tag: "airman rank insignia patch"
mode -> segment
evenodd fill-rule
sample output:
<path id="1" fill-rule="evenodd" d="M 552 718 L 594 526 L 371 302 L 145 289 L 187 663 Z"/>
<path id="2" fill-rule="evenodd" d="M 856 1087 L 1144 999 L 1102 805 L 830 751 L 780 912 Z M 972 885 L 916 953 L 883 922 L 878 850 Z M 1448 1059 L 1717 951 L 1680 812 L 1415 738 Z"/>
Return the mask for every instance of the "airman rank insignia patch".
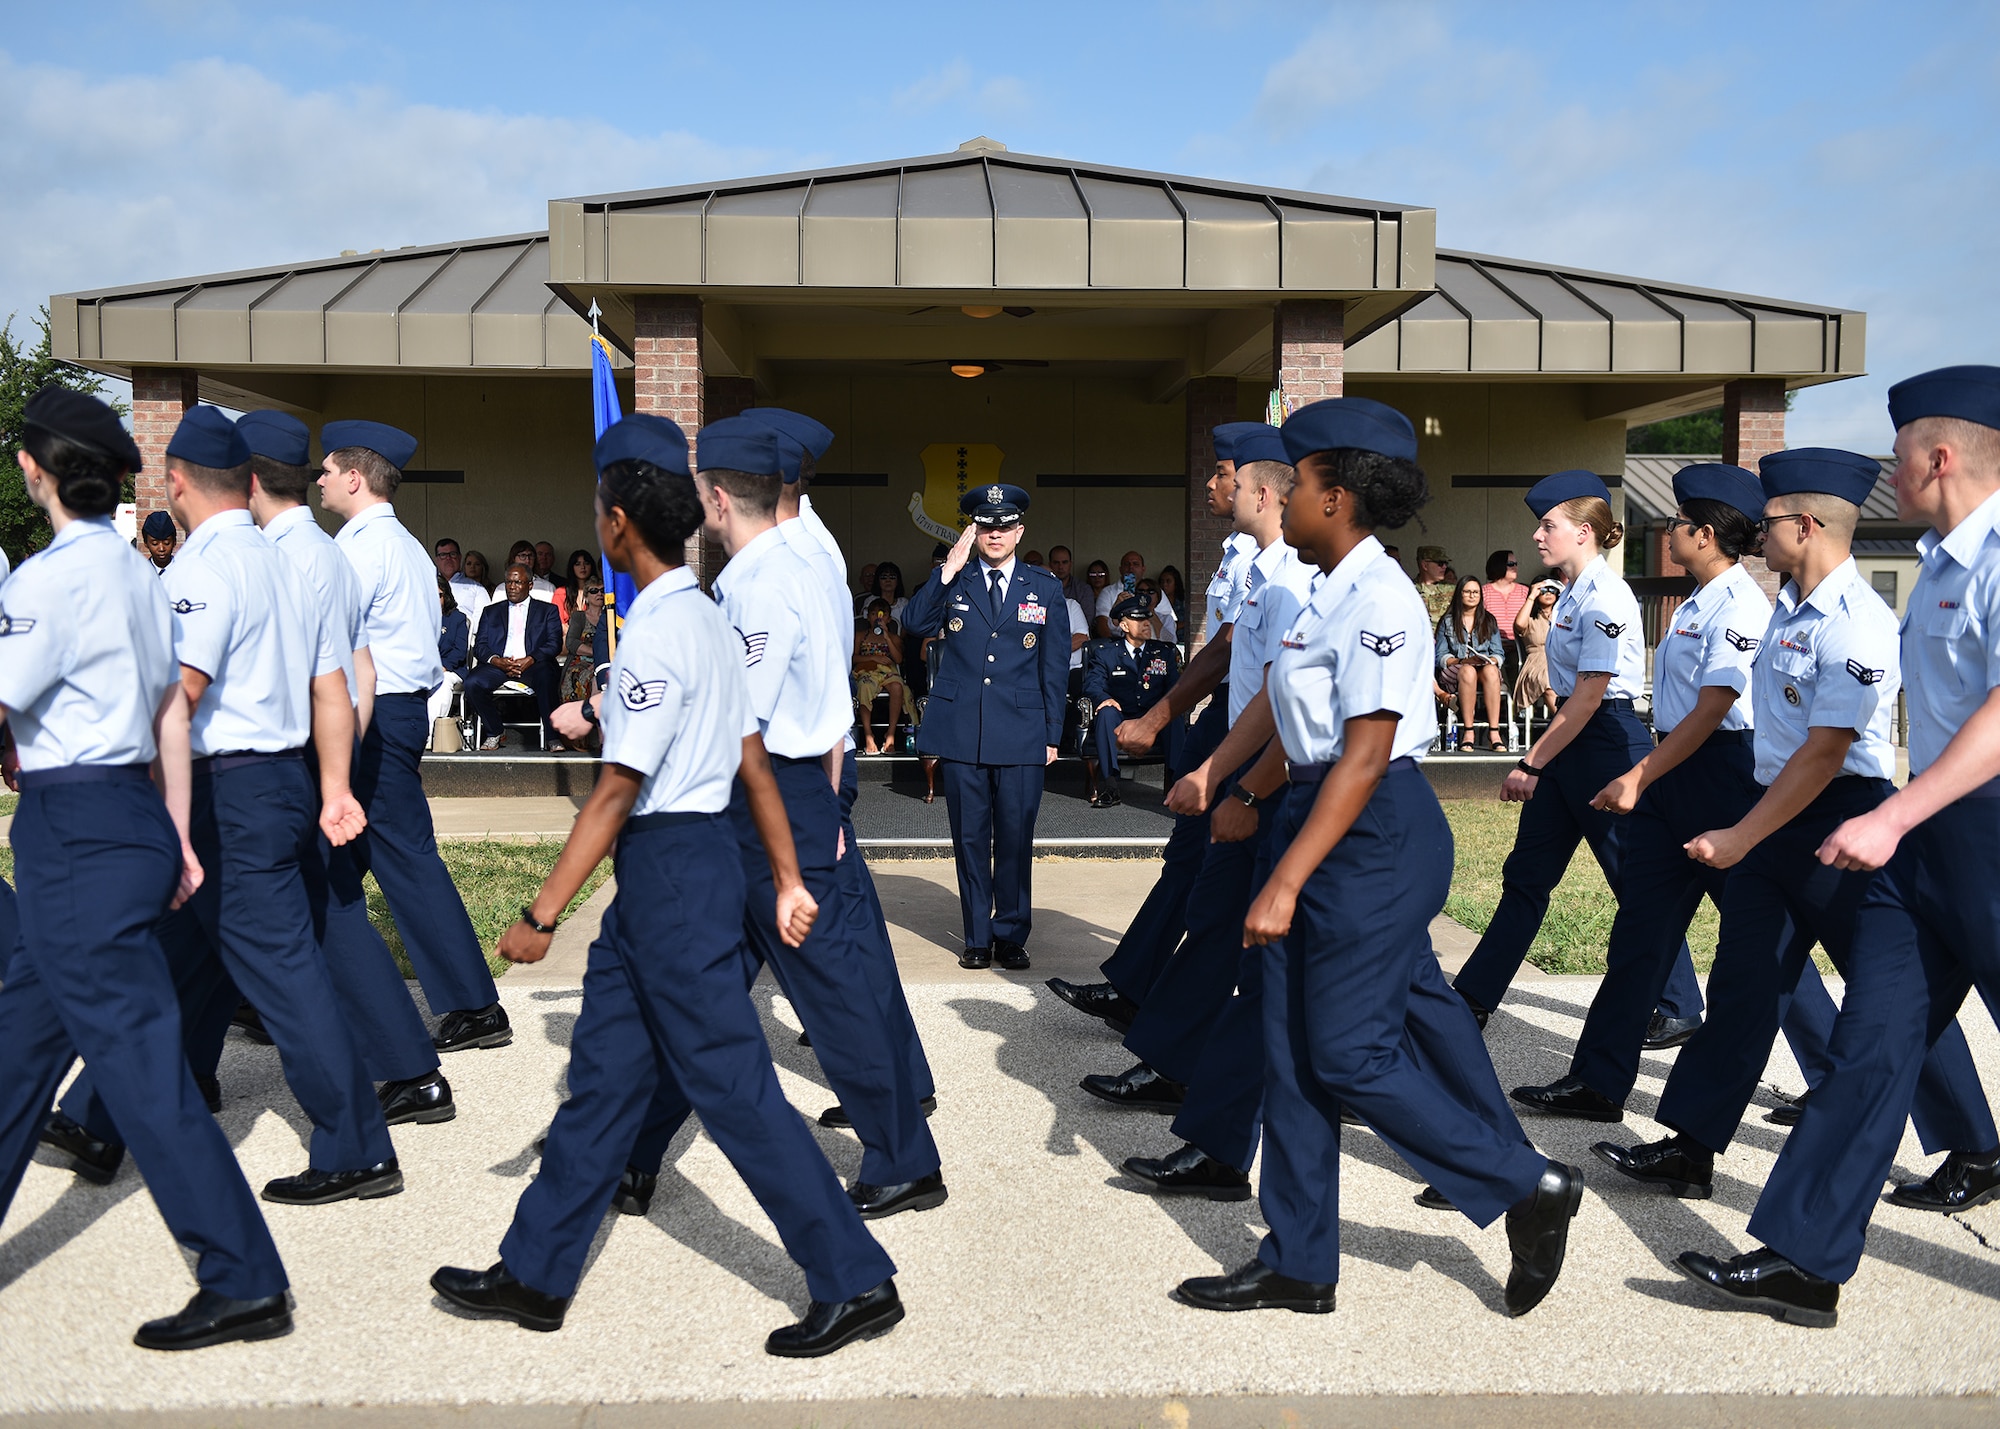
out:
<path id="1" fill-rule="evenodd" d="M 206 609 L 206 602 L 196 602 L 183 598 L 173 603 L 171 607 L 172 612 L 179 615 L 184 615 Z"/>
<path id="2" fill-rule="evenodd" d="M 746 668 L 755 666 L 761 662 L 768 642 L 768 632 L 760 632 L 753 634 L 746 634 L 739 632 L 746 648 Z"/>
<path id="3" fill-rule="evenodd" d="M 642 712 L 660 705 L 664 700 L 668 686 L 668 680 L 640 681 L 629 670 L 621 671 L 619 682 L 619 695 L 626 709 L 635 712 Z"/>
<path id="4" fill-rule="evenodd" d="M 1733 629 L 1725 629 L 1725 637 L 1729 644 L 1738 650 L 1747 653 L 1756 651 L 1760 643 L 1760 638 L 1745 635 Z"/>
<path id="5" fill-rule="evenodd" d="M 33 618 L 0 615 L 0 637 L 30 633 L 37 623 Z"/>
<path id="6" fill-rule="evenodd" d="M 1851 659 L 1846 662 L 1846 669 L 1861 685 L 1870 686 L 1877 684 L 1885 677 L 1886 670 L 1867 667 L 1858 661 Z"/>
<path id="7" fill-rule="evenodd" d="M 1379 657 L 1386 658 L 1403 647 L 1406 639 L 1406 632 L 1397 631 L 1387 635 L 1380 635 L 1362 629 L 1358 635 L 1363 648 Z"/>
<path id="8" fill-rule="evenodd" d="M 1618 638 L 1627 627 L 1623 624 L 1609 622 L 1597 619 L 1594 623 L 1598 629 L 1610 638 Z"/>
<path id="9" fill-rule="evenodd" d="M 964 622 L 962 618 L 954 616 L 948 623 L 947 628 L 950 631 L 955 633 L 963 629 Z"/>
<path id="10" fill-rule="evenodd" d="M 1022 641 L 1024 649 L 1033 649 L 1037 642 L 1037 635 L 1032 631 L 1023 634 Z"/>

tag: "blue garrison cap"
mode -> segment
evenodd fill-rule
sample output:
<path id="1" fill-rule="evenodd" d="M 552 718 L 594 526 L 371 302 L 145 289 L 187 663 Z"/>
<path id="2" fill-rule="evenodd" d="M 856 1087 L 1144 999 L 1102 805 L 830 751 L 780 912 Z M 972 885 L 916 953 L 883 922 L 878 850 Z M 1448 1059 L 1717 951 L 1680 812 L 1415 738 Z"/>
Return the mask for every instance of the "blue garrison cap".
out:
<path id="1" fill-rule="evenodd" d="M 1732 507 L 1753 521 L 1761 519 L 1766 498 L 1757 476 L 1742 467 L 1718 463 L 1697 463 L 1683 468 L 1674 476 L 1673 489 L 1676 502 L 1682 504 L 1692 500 L 1714 501 Z"/>
<path id="2" fill-rule="evenodd" d="M 1763 491 L 1767 499 L 1796 494 L 1827 494 L 1859 506 L 1864 503 L 1882 473 L 1876 458 L 1836 449 L 1818 448 L 1799 448 L 1770 453 L 1759 460 Z"/>
<path id="3" fill-rule="evenodd" d="M 1892 423 L 1898 428 L 1925 417 L 1952 417 L 2000 429 L 2000 367 L 1984 365 L 1961 365 L 1934 370 L 1905 380 L 1889 387 L 1888 402 Z"/>
<path id="4" fill-rule="evenodd" d="M 328 453 L 352 447 L 364 448 L 375 452 L 400 471 L 414 455 L 418 444 L 417 439 L 392 426 L 368 420 L 341 420 L 325 423 L 321 435 L 323 450 Z"/>
<path id="5" fill-rule="evenodd" d="M 1230 422 L 1217 425 L 1212 431 L 1212 443 L 1216 459 L 1234 461 L 1238 460 L 1235 446 L 1239 438 L 1246 434 L 1254 433 L 1260 428 L 1268 428 L 1268 422 Z"/>
<path id="6" fill-rule="evenodd" d="M 959 500 L 959 510 L 976 524 L 991 527 L 1005 526 L 1020 522 L 1030 503 L 1029 494 L 1022 488 L 1011 484 L 997 483 L 967 491 Z"/>
<path id="7" fill-rule="evenodd" d="M 181 459 L 197 466 L 219 469 L 235 468 L 250 460 L 251 450 L 234 423 L 217 408 L 206 404 L 199 404 L 190 409 L 182 418 L 166 449 L 167 457 Z"/>
<path id="8" fill-rule="evenodd" d="M 785 409 L 772 407 L 750 407 L 738 414 L 780 431 L 806 449 L 816 461 L 823 456 L 834 440 L 834 432 L 822 423 L 806 415 Z"/>
<path id="9" fill-rule="evenodd" d="M 132 473 L 143 470 L 142 454 L 114 411 L 99 398 L 52 383 L 43 386 L 24 406 L 22 420 L 119 463 Z"/>
<path id="10" fill-rule="evenodd" d="M 1305 405 L 1290 415 L 1281 430 L 1287 457 L 1281 458 L 1294 465 L 1311 453 L 1341 449 L 1356 449 L 1413 462 L 1417 454 L 1417 441 L 1412 424 L 1402 413 L 1384 403 L 1366 398 L 1331 398 Z"/>
<path id="11" fill-rule="evenodd" d="M 265 409 L 251 412 L 239 419 L 236 425 L 253 454 L 292 466 L 304 466 L 309 463 L 310 431 L 304 423 L 286 413 Z"/>
<path id="12" fill-rule="evenodd" d="M 1120 621 L 1128 618 L 1147 619 L 1152 615 L 1151 602 L 1146 595 L 1134 592 L 1120 596 L 1114 603 L 1109 616 L 1114 621 Z"/>
<path id="13" fill-rule="evenodd" d="M 617 462 L 631 460 L 647 462 L 664 471 L 689 475 L 688 444 L 682 429 L 671 420 L 648 413 L 634 413 L 609 426 L 595 444 L 593 455 L 595 467 L 600 473 Z"/>
<path id="14" fill-rule="evenodd" d="M 1290 464 L 1292 459 L 1288 453 L 1282 430 L 1265 423 L 1244 424 L 1252 429 L 1235 435 L 1233 461 L 1239 468 L 1259 460 Z"/>
<path id="15" fill-rule="evenodd" d="M 722 419 L 701 428 L 695 443 L 697 468 L 704 471 L 722 469 L 737 471 L 752 475 L 780 476 L 783 465 L 780 436 L 774 428 L 744 417 Z"/>
<path id="16" fill-rule="evenodd" d="M 1524 499 L 1533 514 L 1539 519 L 1556 506 L 1571 500 L 1594 497 L 1609 503 L 1610 492 L 1603 480 L 1593 472 L 1583 469 L 1571 469 L 1556 473 L 1538 482 L 1529 490 Z"/>
<path id="17" fill-rule="evenodd" d="M 146 517 L 141 529 L 144 536 L 153 540 L 172 540 L 176 533 L 176 526 L 171 516 L 163 511 L 154 511 Z"/>

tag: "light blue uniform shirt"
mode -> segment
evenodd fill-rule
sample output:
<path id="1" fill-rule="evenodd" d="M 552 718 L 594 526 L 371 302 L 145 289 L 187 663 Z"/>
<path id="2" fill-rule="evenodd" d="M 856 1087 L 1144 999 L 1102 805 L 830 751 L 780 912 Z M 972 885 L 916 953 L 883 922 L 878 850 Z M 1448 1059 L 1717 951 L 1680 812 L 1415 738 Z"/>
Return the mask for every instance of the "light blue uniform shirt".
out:
<path id="1" fill-rule="evenodd" d="M 1277 653 L 1279 642 L 1309 598 L 1318 569 L 1301 561 L 1293 548 L 1276 539 L 1244 562 L 1246 592 L 1235 615 L 1230 647 L 1228 721 L 1232 727 L 1263 686 L 1265 670 Z"/>
<path id="2" fill-rule="evenodd" d="M 392 505 L 384 502 L 369 506 L 347 521 L 334 540 L 354 569 L 365 617 L 369 648 L 376 669 L 378 694 L 427 693 L 437 687 L 444 677 L 438 646 L 442 617 L 433 559 L 398 520 Z"/>
<path id="3" fill-rule="evenodd" d="M 23 770 L 42 771 L 77 765 L 110 766 L 149 763 L 157 753 L 152 723 L 161 701 L 179 677 L 167 598 L 150 562 L 118 537 L 108 517 L 74 520 L 0 586 L 0 706 L 6 709 Z"/>
<path id="4" fill-rule="evenodd" d="M 802 493 L 800 497 L 800 511 L 798 519 L 836 563 L 838 579 L 844 602 L 849 599 L 847 592 L 847 565 L 841 548 L 829 529 L 813 508 L 809 494 Z M 844 617 L 851 620 L 852 615 L 849 611 Z"/>
<path id="5" fill-rule="evenodd" d="M 1920 568 L 1901 627 L 1901 653 L 1908 689 L 1910 771 L 1913 776 L 1928 768 L 2000 681 L 2000 493 L 1982 503 L 1946 537 L 1928 531 L 1917 543 Z"/>
<path id="6" fill-rule="evenodd" d="M 1771 604 L 1750 574 L 1737 563 L 1682 603 L 1673 614 L 1672 623 L 1655 652 L 1653 702 L 1655 731 L 1664 736 L 1692 713 L 1703 687 L 1728 687 L 1738 695 L 1719 727 L 1723 730 L 1744 730 L 1754 727 L 1751 669 L 1764 632 L 1771 618 Z"/>
<path id="7" fill-rule="evenodd" d="M 632 815 L 691 812 L 718 813 L 726 810 L 740 762 L 742 739 L 758 727 L 750 708 L 739 639 L 720 610 L 702 594 L 693 574 L 682 566 L 663 574 L 639 593 L 624 621 L 602 704 L 603 760 L 635 770 L 645 778 Z"/>
<path id="8" fill-rule="evenodd" d="M 851 627 L 851 598 L 846 587 L 845 560 L 831 534 L 815 515 L 808 521 L 806 497 L 801 495 L 801 516 L 780 523 L 778 528 L 790 548 L 804 560 L 825 586 L 827 598 L 839 628 L 845 634 Z M 851 720 L 842 741 L 843 749 L 853 749 L 856 744 Z"/>
<path id="9" fill-rule="evenodd" d="M 751 705 L 771 754 L 813 760 L 840 746 L 853 717 L 848 682 L 852 636 L 852 617 L 843 618 L 836 630 L 822 580 L 786 541 L 781 527 L 773 527 L 759 534 L 732 557 L 713 585 L 717 602 L 740 636 Z"/>
<path id="10" fill-rule="evenodd" d="M 1371 534 L 1319 580 L 1311 598 L 1283 635 L 1269 675 L 1273 713 L 1288 761 L 1296 765 L 1328 764 L 1342 756 L 1347 720 L 1387 710 L 1400 718 L 1390 757 L 1422 760 L 1438 735 L 1433 690 L 1433 636 L 1428 611 L 1410 579 Z"/>
<path id="11" fill-rule="evenodd" d="M 331 538 L 320 527 L 303 504 L 279 513 L 262 529 L 265 537 L 274 544 L 302 578 L 323 620 L 332 628 L 351 701 L 358 701 L 359 693 L 355 670 L 355 652 L 368 648 L 369 639 L 354 571 Z"/>
<path id="12" fill-rule="evenodd" d="M 1206 640 L 1218 639 L 1221 628 L 1234 622 L 1247 589 L 1248 563 L 1258 550 L 1254 537 L 1240 531 L 1231 533 L 1222 543 L 1222 556 L 1206 592 Z"/>
<path id="13" fill-rule="evenodd" d="M 256 527 L 247 509 L 218 512 L 192 531 L 168 571 L 165 584 L 173 615 L 174 649 L 177 662 L 206 674 L 211 682 L 191 714 L 191 749 L 195 757 L 236 752 L 276 752 L 303 748 L 311 734 L 311 680 L 340 668 L 340 638 L 311 605 L 302 577 Z"/>
<path id="14" fill-rule="evenodd" d="M 1545 647 L 1550 687 L 1562 699 L 1574 693 L 1578 673 L 1609 673 L 1606 699 L 1635 699 L 1644 692 L 1645 663 L 1640 605 L 1626 581 L 1599 556 L 1567 587 L 1557 601 Z"/>
<path id="15" fill-rule="evenodd" d="M 1901 677 L 1895 616 L 1861 576 L 1851 557 L 1831 572 L 1802 603 L 1795 582 L 1786 581 L 1752 668 L 1755 715 L 1755 779 L 1768 786 L 1816 726 L 1856 731 L 1840 773 L 1886 779 L 1894 777 L 1892 722 Z"/>

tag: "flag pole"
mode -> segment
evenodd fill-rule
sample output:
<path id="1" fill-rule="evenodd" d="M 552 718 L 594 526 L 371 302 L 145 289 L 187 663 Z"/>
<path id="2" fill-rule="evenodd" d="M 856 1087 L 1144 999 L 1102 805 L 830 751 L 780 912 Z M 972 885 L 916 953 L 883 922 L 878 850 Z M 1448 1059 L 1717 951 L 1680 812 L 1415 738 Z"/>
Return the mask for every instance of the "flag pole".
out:
<path id="1" fill-rule="evenodd" d="M 615 590 L 608 567 L 608 559 L 600 551 L 600 561 L 608 568 L 599 572 L 602 588 L 603 618 L 607 623 L 607 653 L 615 658 L 617 639 L 616 600 Z M 587 315 L 592 327 L 592 341 L 594 345 L 602 345 L 603 341 L 599 328 L 601 308 L 593 296 Z"/>

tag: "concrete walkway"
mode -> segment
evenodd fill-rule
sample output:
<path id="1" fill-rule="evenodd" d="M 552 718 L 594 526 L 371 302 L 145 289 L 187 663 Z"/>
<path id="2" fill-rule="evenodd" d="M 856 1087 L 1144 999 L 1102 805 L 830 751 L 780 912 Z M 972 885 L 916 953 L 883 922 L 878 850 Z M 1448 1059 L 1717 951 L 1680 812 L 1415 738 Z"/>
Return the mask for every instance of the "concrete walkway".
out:
<path id="1" fill-rule="evenodd" d="M 1153 869 L 1129 861 L 1040 863 L 1033 972 L 962 973 L 951 956 L 958 916 L 948 866 L 902 862 L 876 872 L 941 1095 L 934 1122 L 952 1198 L 938 1210 L 879 1223 L 911 1315 L 892 1335 L 821 1361 L 779 1362 L 761 1354 L 762 1335 L 804 1308 L 803 1281 L 739 1181 L 705 1135 L 686 1133 L 648 1219 L 608 1217 L 565 1330 L 547 1337 L 442 1313 L 424 1282 L 437 1264 L 487 1265 L 537 1161 L 532 1147 L 558 1106 L 590 917 L 572 918 L 548 964 L 502 981 L 518 1038 L 511 1048 L 447 1059 L 462 1111 L 452 1123 L 395 1132 L 410 1188 L 397 1198 L 314 1209 L 266 1208 L 294 1281 L 298 1328 L 288 1339 L 180 1356 L 149 1355 L 128 1343 L 137 1321 L 179 1307 L 191 1281 L 131 1168 L 100 1189 L 38 1158 L 0 1232 L 0 1412 L 66 1423 L 90 1412 L 125 1411 L 133 1423 L 432 1424 L 479 1424 L 998 1425 L 1502 1424 L 1563 1422 L 1827 1424 L 1991 1422 L 1992 1401 L 1799 1399 L 1790 1396 L 1992 1396 L 2000 1377 L 2000 1208 L 1944 1219 L 1884 1207 L 1835 1331 L 1711 1313 L 1669 1265 L 1678 1250 L 1743 1247 L 1745 1222 L 1784 1134 L 1761 1120 L 1775 1096 L 1760 1094 L 1710 1202 L 1683 1202 L 1629 1190 L 1587 1154 L 1591 1141 L 1660 1135 L 1648 1119 L 1672 1056 L 1649 1057 L 1624 1128 L 1531 1122 L 1538 1145 L 1585 1168 L 1589 1186 L 1563 1283 L 1538 1312 L 1513 1322 L 1498 1307 L 1508 1259 L 1504 1232 L 1416 1207 L 1417 1177 L 1369 1132 L 1345 1135 L 1341 1309 L 1331 1316 L 1201 1314 L 1167 1299 L 1177 1279 L 1242 1263 L 1263 1231 L 1257 1203 L 1160 1202 L 1138 1193 L 1118 1162 L 1173 1146 L 1164 1119 L 1106 1108 L 1076 1089 L 1077 1078 L 1130 1063 L 1112 1035 L 1061 1005 L 1040 984 L 1047 975 L 1089 976 L 1145 893 Z M 271 1050 L 231 1041 L 223 1067 L 225 1126 L 253 1183 L 303 1167 L 305 1129 Z M 1524 978 L 1495 1018 L 1488 1039 L 1504 1086 L 1560 1074 L 1595 980 Z M 783 998 L 758 987 L 786 1094 L 809 1117 L 832 1100 Z M 2000 1068 L 2000 1036 L 1981 1012 L 1965 1021 L 1981 1066 Z M 814 1131 L 837 1171 L 851 1177 L 860 1155 L 851 1136 Z M 1788 1092 L 1802 1086 L 1781 1045 L 1767 1075 Z M 1912 1173 L 1929 1165 L 1911 1140 L 1900 1161 Z"/>

